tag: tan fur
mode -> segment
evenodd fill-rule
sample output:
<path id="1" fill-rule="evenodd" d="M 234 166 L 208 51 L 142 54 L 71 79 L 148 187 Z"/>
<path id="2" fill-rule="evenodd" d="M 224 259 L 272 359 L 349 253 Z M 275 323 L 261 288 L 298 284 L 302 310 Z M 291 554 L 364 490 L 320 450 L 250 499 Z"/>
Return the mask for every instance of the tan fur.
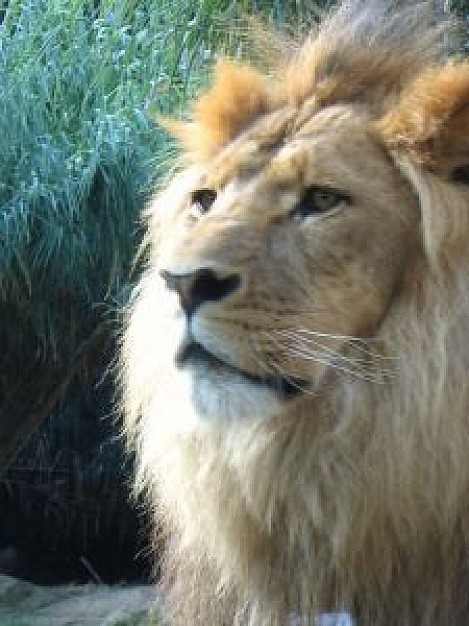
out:
<path id="1" fill-rule="evenodd" d="M 390 146 L 411 151 L 415 157 L 442 174 L 450 175 L 452 171 L 459 166 L 466 166 L 469 143 L 467 132 L 469 125 L 469 63 L 465 62 L 447 63 L 444 67 L 429 69 L 410 85 L 404 94 L 399 104 L 381 121 L 381 129 Z"/>
<path id="2" fill-rule="evenodd" d="M 138 457 L 137 488 L 145 492 L 167 544 L 162 573 L 171 623 L 183 626 L 285 626 L 293 614 L 306 626 L 321 610 L 349 610 L 361 626 L 461 626 L 469 624 L 469 252 L 469 189 L 460 176 L 469 163 L 469 65 L 439 60 L 438 30 L 429 28 L 424 4 L 395 9 L 388 2 L 345 3 L 296 53 L 290 63 L 265 79 L 250 68 L 223 66 L 213 87 L 194 108 L 195 119 L 182 131 L 193 163 L 172 178 L 149 206 L 149 265 L 130 306 L 122 353 L 126 431 Z M 239 275 L 242 285 L 228 297 L 200 305 L 191 322 L 197 341 L 229 366 L 214 370 L 203 365 L 176 368 L 173 359 L 186 325 L 175 293 L 166 289 L 159 270 L 185 274 L 208 267 L 220 276 Z M 304 190 L 313 186 L 339 190 L 351 198 L 328 213 L 296 220 L 291 212 Z M 302 392 L 288 399 L 232 370 L 233 366 L 258 379 L 274 375 L 301 381 Z M 217 190 L 217 200 L 206 213 L 190 206 L 191 193 L 200 188 Z"/>
<path id="3" fill-rule="evenodd" d="M 187 149 L 197 153 L 198 158 L 205 158 L 232 139 L 253 119 L 269 111 L 272 107 L 271 97 L 268 80 L 251 68 L 238 65 L 225 58 L 216 64 L 214 74 L 214 84 L 210 92 L 202 96 L 195 104 L 193 112 L 194 122 L 189 124 L 183 124 L 175 122 L 167 123 L 168 129 L 185 143 Z"/>

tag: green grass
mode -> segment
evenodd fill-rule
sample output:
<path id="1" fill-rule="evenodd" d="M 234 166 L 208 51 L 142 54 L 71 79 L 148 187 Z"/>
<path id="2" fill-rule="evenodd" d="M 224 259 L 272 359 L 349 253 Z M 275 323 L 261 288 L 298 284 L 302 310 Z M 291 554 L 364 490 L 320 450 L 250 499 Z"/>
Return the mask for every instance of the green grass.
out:
<path id="1" fill-rule="evenodd" d="M 0 297 L 4 302 L 28 304 L 40 300 L 44 305 L 31 314 L 31 321 L 49 348 L 58 342 L 52 310 L 57 300 L 99 304 L 116 298 L 127 281 L 136 242 L 136 217 L 160 163 L 165 160 L 166 140 L 151 121 L 153 111 L 176 111 L 192 89 L 200 55 L 204 3 L 186 2 L 104 2 L 95 15 L 83 0 L 11 1 L 0 32 L 0 132 L 3 140 L 0 161 Z"/>

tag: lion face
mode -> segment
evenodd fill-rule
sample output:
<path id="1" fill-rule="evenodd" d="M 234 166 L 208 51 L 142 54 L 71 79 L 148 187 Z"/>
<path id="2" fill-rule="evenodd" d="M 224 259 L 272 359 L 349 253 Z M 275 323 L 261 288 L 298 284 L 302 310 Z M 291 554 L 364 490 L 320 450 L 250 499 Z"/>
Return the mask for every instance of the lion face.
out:
<path id="1" fill-rule="evenodd" d="M 306 401 L 334 369 L 346 375 L 373 375 L 365 370 L 357 341 L 374 335 L 398 286 L 407 261 L 417 248 L 418 203 L 361 113 L 352 107 L 334 106 L 305 117 L 301 109 L 284 109 L 260 120 L 211 160 L 184 173 L 172 186 L 178 200 L 162 208 L 165 235 L 157 263 L 163 289 L 162 324 L 171 338 L 165 348 L 176 381 L 186 380 L 188 395 L 198 417 L 265 417 L 279 412 L 286 403 Z"/>

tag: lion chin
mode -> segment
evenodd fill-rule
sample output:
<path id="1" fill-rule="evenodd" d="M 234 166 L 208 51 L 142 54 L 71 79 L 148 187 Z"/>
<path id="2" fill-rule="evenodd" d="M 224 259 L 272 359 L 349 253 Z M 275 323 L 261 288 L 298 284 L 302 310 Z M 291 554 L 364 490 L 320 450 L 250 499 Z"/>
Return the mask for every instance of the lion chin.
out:
<path id="1" fill-rule="evenodd" d="M 225 420 L 264 419 L 279 412 L 284 398 L 291 393 L 288 383 L 281 380 L 257 378 L 223 361 L 198 344 L 192 343 L 183 347 L 184 356 L 178 348 L 175 358 L 174 385 L 184 397 L 189 398 L 189 414 L 185 416 L 185 423 L 197 427 L 199 422 Z M 175 406 L 175 413 L 181 417 L 181 411 Z"/>
<path id="2" fill-rule="evenodd" d="M 161 557 L 161 583 L 170 624 L 185 626 L 285 626 L 290 623 L 311 626 L 319 614 L 351 615 L 358 626 L 463 626 L 469 623 L 469 62 L 441 58 L 442 25 L 435 25 L 430 3 L 359 0 L 341 4 L 302 45 L 270 33 L 260 38 L 272 42 L 272 57 L 282 61 L 264 74 L 247 65 L 225 59 L 216 65 L 212 87 L 194 104 L 190 121 L 168 123 L 168 128 L 182 143 L 185 164 L 166 181 L 146 210 L 148 263 L 128 307 L 121 362 L 125 433 L 137 459 L 136 490 L 143 493 L 154 518 L 154 538 Z"/>

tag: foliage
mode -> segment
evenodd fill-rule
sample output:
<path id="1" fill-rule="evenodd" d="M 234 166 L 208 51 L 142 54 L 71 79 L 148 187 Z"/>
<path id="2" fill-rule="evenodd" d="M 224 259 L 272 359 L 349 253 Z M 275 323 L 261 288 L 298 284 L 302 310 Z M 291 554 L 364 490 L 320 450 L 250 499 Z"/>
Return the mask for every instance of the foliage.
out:
<path id="1" fill-rule="evenodd" d="M 445 4 L 446 8 L 458 17 L 459 28 L 455 34 L 456 43 L 455 47 L 464 54 L 467 54 L 469 47 L 469 0 L 445 0 Z"/>
<path id="2" fill-rule="evenodd" d="M 57 358 L 65 341 L 73 346 L 80 337 L 80 328 L 90 309 L 119 300 L 129 275 L 137 237 L 136 216 L 151 182 L 153 157 L 164 148 L 164 140 L 146 113 L 152 100 L 171 108 L 178 99 L 178 90 L 171 90 L 168 97 L 162 98 L 168 79 L 176 83 L 182 71 L 182 49 L 176 45 L 169 29 L 163 29 L 157 14 L 144 10 L 131 11 L 127 3 L 106 3 L 95 17 L 84 3 L 75 0 L 44 2 L 10 2 L 0 34 L 0 79 L 2 83 L 0 127 L 4 144 L 0 158 L 0 299 L 7 310 L 9 322 L 15 324 L 16 350 L 23 349 L 21 325 L 36 333 L 36 353 L 43 358 Z M 187 29 L 189 15 L 187 10 L 178 17 L 182 32 Z"/>
<path id="3" fill-rule="evenodd" d="M 468 14 L 469 12 L 469 4 L 468 0 L 452 0 L 448 3 L 450 9 L 460 14 L 461 15 Z"/>

